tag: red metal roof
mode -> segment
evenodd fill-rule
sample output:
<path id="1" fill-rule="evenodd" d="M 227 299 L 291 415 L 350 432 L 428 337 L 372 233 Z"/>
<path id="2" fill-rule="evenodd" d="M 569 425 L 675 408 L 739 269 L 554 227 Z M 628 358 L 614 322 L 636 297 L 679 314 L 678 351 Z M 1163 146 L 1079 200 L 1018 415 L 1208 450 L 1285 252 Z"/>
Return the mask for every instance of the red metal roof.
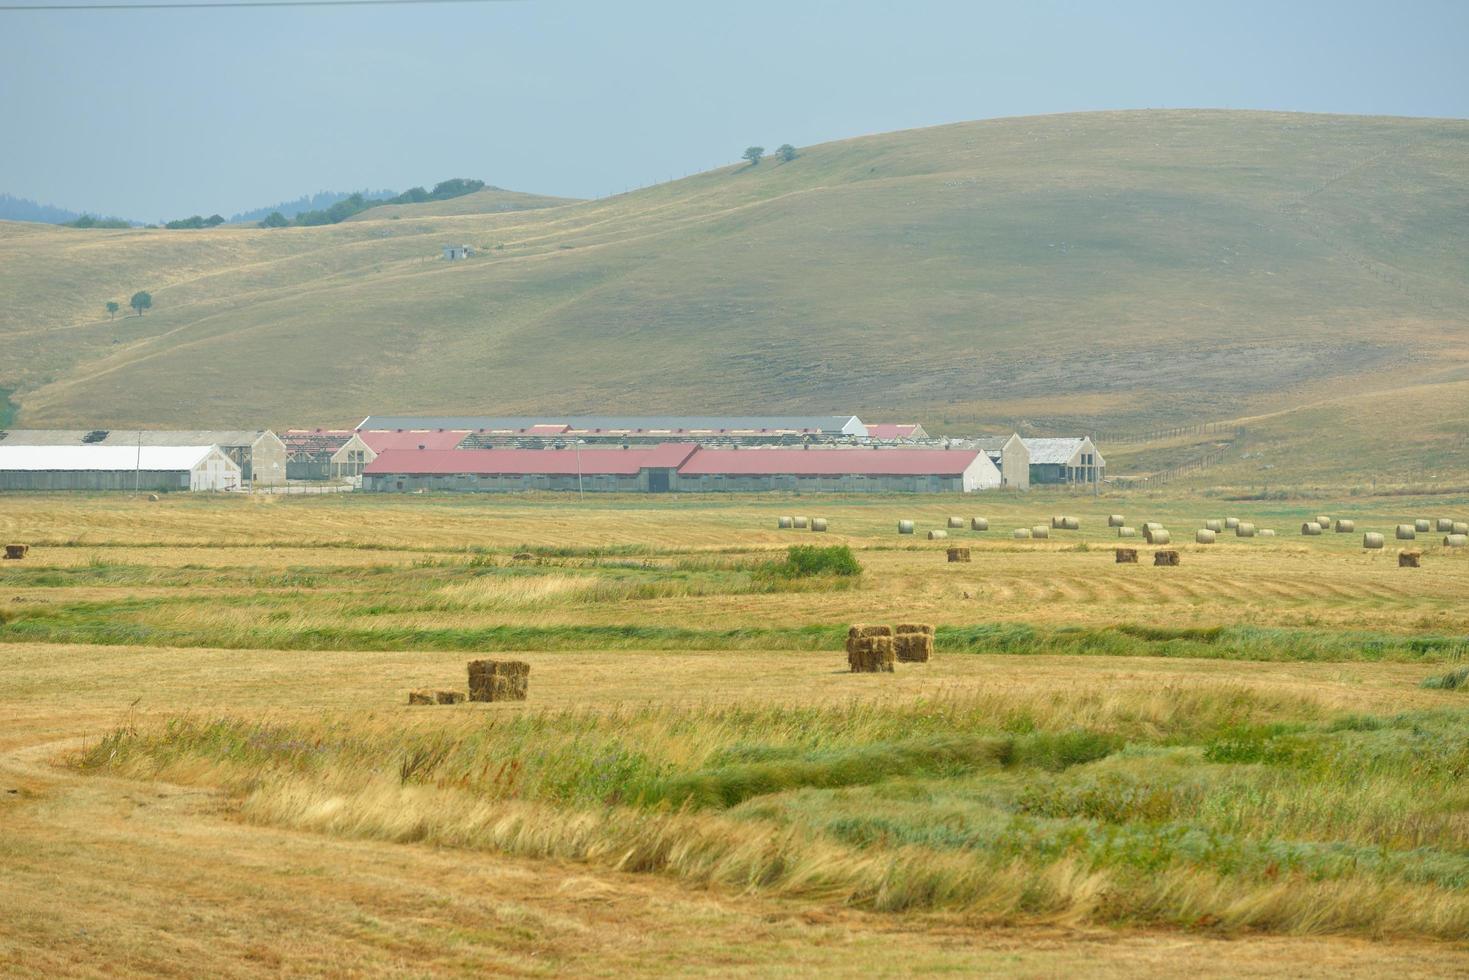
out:
<path id="1" fill-rule="evenodd" d="M 834 475 L 910 475 L 959 476 L 973 463 L 980 452 L 969 450 L 916 449 L 844 449 L 818 450 L 760 448 L 756 449 L 701 449 L 679 469 L 680 475 L 786 475 L 809 476 Z"/>
<path id="2" fill-rule="evenodd" d="M 663 444 L 656 447 L 628 449 L 527 449 L 397 450 L 383 451 L 363 472 L 372 475 L 400 474 L 551 475 L 611 475 L 634 476 L 644 467 L 674 467 L 696 451 L 695 445 Z"/>
<path id="3" fill-rule="evenodd" d="M 376 453 L 400 450 L 418 451 L 422 445 L 425 451 L 435 451 L 452 450 L 470 433 L 466 430 L 367 430 L 358 432 L 364 442 Z"/>

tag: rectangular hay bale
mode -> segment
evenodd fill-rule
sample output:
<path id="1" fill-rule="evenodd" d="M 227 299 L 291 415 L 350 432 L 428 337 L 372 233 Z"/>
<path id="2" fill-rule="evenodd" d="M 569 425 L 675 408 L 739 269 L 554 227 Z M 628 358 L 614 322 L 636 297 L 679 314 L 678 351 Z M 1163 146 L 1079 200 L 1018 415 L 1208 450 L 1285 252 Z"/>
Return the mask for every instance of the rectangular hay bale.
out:
<path id="1" fill-rule="evenodd" d="M 947 549 L 947 561 L 951 563 L 956 562 L 971 562 L 971 556 L 970 549 L 963 547 L 951 547 Z"/>
<path id="2" fill-rule="evenodd" d="M 529 663 L 516 661 L 475 660 L 468 663 L 469 685 L 469 700 L 479 702 L 526 700 L 528 692 Z"/>
<path id="3" fill-rule="evenodd" d="M 934 647 L 934 637 L 932 633 L 920 632 L 899 632 L 893 639 L 896 661 L 911 663 L 926 663 L 932 658 Z"/>
<path id="4" fill-rule="evenodd" d="M 1180 555 L 1178 551 L 1172 550 L 1158 551 L 1154 553 L 1154 562 L 1155 566 L 1178 566 L 1180 563 Z"/>
<path id="5" fill-rule="evenodd" d="M 435 703 L 434 692 L 426 690 L 411 690 L 408 694 L 408 705 L 430 705 Z"/>
<path id="6" fill-rule="evenodd" d="M 849 638 L 847 645 L 848 663 L 851 672 L 893 672 L 896 655 L 895 638 L 889 634 Z"/>
<path id="7" fill-rule="evenodd" d="M 1405 551 L 1398 554 L 1398 566 L 1405 568 L 1417 568 L 1421 567 L 1421 552 Z"/>
<path id="8" fill-rule="evenodd" d="M 442 705 L 449 705 L 463 703 L 466 699 L 466 695 L 462 692 L 454 690 L 439 690 L 434 692 L 436 703 Z"/>
<path id="9" fill-rule="evenodd" d="M 1138 553 L 1137 549 L 1129 548 L 1117 548 L 1115 551 L 1115 563 L 1138 563 Z"/>

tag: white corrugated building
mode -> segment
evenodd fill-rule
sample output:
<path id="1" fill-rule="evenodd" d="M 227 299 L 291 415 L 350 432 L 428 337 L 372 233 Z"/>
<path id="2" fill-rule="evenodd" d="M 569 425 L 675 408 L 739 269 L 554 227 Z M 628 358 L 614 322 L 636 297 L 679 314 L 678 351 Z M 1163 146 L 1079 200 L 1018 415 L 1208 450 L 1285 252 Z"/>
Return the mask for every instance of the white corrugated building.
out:
<path id="1" fill-rule="evenodd" d="M 197 491 L 238 489 L 243 481 L 241 467 L 217 446 L 7 446 L 0 443 L 0 491 L 99 490 Z"/>

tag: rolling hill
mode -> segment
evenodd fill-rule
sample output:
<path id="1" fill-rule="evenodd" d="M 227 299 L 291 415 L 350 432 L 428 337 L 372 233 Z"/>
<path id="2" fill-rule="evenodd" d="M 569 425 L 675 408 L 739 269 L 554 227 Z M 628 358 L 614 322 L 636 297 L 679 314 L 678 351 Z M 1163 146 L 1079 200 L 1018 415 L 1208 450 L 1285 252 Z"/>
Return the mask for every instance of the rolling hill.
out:
<path id="1" fill-rule="evenodd" d="M 864 137 L 806 148 L 794 162 L 735 166 L 601 200 L 499 212 L 473 195 L 421 210 L 380 208 L 324 228 L 88 231 L 0 223 L 0 388 L 13 388 L 23 425 L 348 424 L 371 412 L 830 411 L 922 419 L 932 431 L 1008 426 L 1029 430 L 1135 431 L 1245 417 L 1262 444 L 1231 457 L 1231 479 L 1253 483 L 1267 446 L 1295 446 L 1282 460 L 1297 479 L 1351 480 L 1414 466 L 1426 473 L 1469 467 L 1469 449 L 1440 430 L 1469 419 L 1469 121 L 1211 111 L 1132 111 L 994 120 Z M 155 310 L 109 323 L 101 305 L 149 289 Z M 482 249 L 468 262 L 441 262 L 441 245 L 462 240 Z M 1128 466 L 1155 466 L 1145 450 L 1119 454 Z M 1426 470 L 1420 454 L 1447 445 Z"/>

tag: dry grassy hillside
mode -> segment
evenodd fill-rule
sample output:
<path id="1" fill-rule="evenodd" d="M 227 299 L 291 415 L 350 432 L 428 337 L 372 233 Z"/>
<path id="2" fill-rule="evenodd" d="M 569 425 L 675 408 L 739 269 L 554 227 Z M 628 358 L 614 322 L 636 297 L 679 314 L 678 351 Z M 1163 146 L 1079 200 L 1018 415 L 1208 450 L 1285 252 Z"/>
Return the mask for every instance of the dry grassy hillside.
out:
<path id="1" fill-rule="evenodd" d="M 511 212 L 557 206 L 576 203 L 576 199 L 557 197 L 505 190 L 497 187 L 486 187 L 474 193 L 440 201 L 431 201 L 415 204 L 384 205 L 366 210 L 350 217 L 348 221 L 396 220 L 406 217 L 430 217 Z"/>
<path id="2" fill-rule="evenodd" d="M 1317 470 L 1341 469 L 1337 445 L 1398 444 L 1392 433 L 1423 433 L 1467 411 L 1469 370 L 1469 122 L 1226 112 L 1156 111 L 997 120 L 866 137 L 808 148 L 792 163 L 727 168 L 612 198 L 521 212 L 372 217 L 327 228 L 91 231 L 0 224 L 0 388 L 16 388 L 22 424 L 346 424 L 372 411 L 829 410 L 918 417 L 937 430 L 978 424 L 1123 430 L 1268 414 L 1298 438 L 1291 410 L 1315 404 Z M 154 294 L 152 313 L 107 323 L 101 304 L 145 287 Z M 478 244 L 483 255 L 451 266 L 438 258 L 444 242 Z M 1359 475 L 1377 465 L 1362 452 L 1348 466 Z M 1363 409 L 1363 392 L 1392 392 Z"/>

